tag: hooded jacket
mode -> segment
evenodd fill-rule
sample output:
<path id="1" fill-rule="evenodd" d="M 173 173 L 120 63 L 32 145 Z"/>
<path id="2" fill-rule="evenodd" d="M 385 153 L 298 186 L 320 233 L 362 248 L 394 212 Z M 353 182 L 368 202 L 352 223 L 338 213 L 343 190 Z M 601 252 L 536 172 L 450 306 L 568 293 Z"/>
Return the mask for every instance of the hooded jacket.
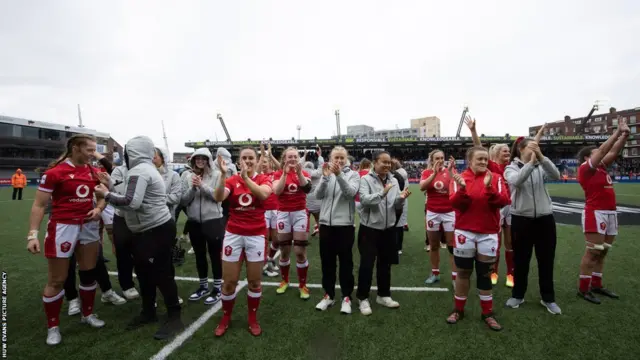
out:
<path id="1" fill-rule="evenodd" d="M 114 168 L 111 174 L 111 179 L 112 183 L 110 187 L 110 191 L 113 191 L 119 194 L 125 194 L 125 183 L 124 183 L 128 170 L 125 165 L 121 165 Z M 117 216 L 123 217 L 123 211 L 115 207 L 115 212 L 113 213 Z"/>
<path id="2" fill-rule="evenodd" d="M 509 185 L 511 196 L 511 205 L 510 210 L 512 215 L 534 218 L 553 214 L 553 207 L 551 199 L 544 182 L 550 180 L 552 181 L 559 180 L 561 176 L 560 172 L 550 159 L 544 157 L 541 163 L 532 164 L 530 163 L 525 164 L 517 157 L 505 168 L 504 177 Z"/>
<path id="3" fill-rule="evenodd" d="M 303 170 L 307 171 L 310 175 L 311 185 L 311 191 L 307 195 L 306 199 L 307 205 L 307 209 L 311 212 L 316 212 L 320 211 L 321 203 L 320 199 L 317 198 L 315 192 L 319 184 L 322 177 L 322 168 L 315 169 L 314 163 L 308 161 L 303 164 Z"/>
<path id="4" fill-rule="evenodd" d="M 235 175 L 238 171 L 235 165 L 232 161 L 231 155 L 228 150 L 222 147 L 219 147 L 216 152 L 216 159 L 212 159 L 216 170 L 220 171 L 217 160 L 217 157 L 220 156 L 222 157 L 228 169 L 228 177 Z M 198 154 L 194 153 L 193 156 L 194 156 Z"/>
<path id="5" fill-rule="evenodd" d="M 337 177 L 334 173 L 327 176 L 323 175 L 315 193 L 316 198 L 322 201 L 319 220 L 320 225 L 335 226 L 353 226 L 355 219 L 355 197 L 360 187 L 360 178 L 357 172 L 351 170 L 349 166 L 345 166 Z"/>
<path id="6" fill-rule="evenodd" d="M 217 165 L 217 161 L 214 161 L 211 153 L 208 148 L 199 148 L 193 154 L 190 160 L 190 165 L 192 169 L 196 168 L 194 159 L 198 156 L 203 156 L 207 157 L 209 166 L 208 170 L 203 174 L 201 186 L 197 188 L 192 185 L 192 178 L 197 175 L 192 171 L 185 171 L 181 177 L 182 185 L 182 190 L 181 203 L 185 208 L 189 220 L 200 223 L 210 220 L 223 218 L 223 210 L 221 204 L 215 201 L 213 195 L 215 188 L 218 184 L 221 173 Z"/>
<path id="7" fill-rule="evenodd" d="M 398 182 L 390 172 L 385 179 L 382 181 L 372 168 L 371 172 L 361 178 L 359 190 L 361 209 L 361 214 L 360 224 L 374 229 L 383 230 L 394 227 L 396 222 L 396 210 L 402 210 L 405 200 L 400 197 L 400 191 Z M 386 195 L 383 195 L 383 191 L 386 184 L 392 184 L 393 186 Z"/>
<path id="8" fill-rule="evenodd" d="M 173 219 L 175 220 L 175 211 L 181 200 L 182 192 L 182 184 L 180 176 L 174 171 L 167 168 L 167 159 L 169 159 L 169 155 L 165 149 L 161 148 L 156 148 L 162 152 L 163 164 L 161 167 L 157 168 L 161 175 L 164 181 L 167 192 L 166 197 L 166 203 L 170 210 Z"/>
<path id="9" fill-rule="evenodd" d="M 107 193 L 106 200 L 109 204 L 126 211 L 121 212 L 129 229 L 134 233 L 142 232 L 157 227 L 171 220 L 172 216 L 166 204 L 166 188 L 162 177 L 152 162 L 155 150 L 152 140 L 145 136 L 137 136 L 128 141 L 125 148 L 125 160 L 127 171 L 125 178 L 123 196 L 114 192 Z"/>

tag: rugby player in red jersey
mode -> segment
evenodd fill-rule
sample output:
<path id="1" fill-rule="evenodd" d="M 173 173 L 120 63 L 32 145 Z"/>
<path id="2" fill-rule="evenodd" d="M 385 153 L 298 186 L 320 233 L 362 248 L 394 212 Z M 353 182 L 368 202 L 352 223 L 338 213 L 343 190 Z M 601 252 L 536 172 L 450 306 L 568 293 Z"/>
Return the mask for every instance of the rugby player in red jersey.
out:
<path id="1" fill-rule="evenodd" d="M 444 152 L 440 150 L 433 150 L 428 156 L 430 167 L 422 172 L 420 187 L 420 191 L 426 191 L 426 195 L 429 200 L 426 205 L 426 229 L 431 249 L 430 253 L 431 273 L 429 277 L 425 280 L 425 284 L 430 285 L 440 281 L 440 254 L 439 249 L 443 234 L 450 254 L 453 254 L 453 241 L 455 222 L 455 213 L 449 198 L 449 188 L 455 159 L 450 158 L 448 170 L 444 165 Z M 457 274 L 453 260 L 453 255 L 450 258 L 452 273 L 452 281 L 455 281 Z"/>
<path id="2" fill-rule="evenodd" d="M 268 199 L 264 201 L 263 206 L 265 210 L 265 218 L 267 229 L 267 237 L 269 244 L 267 262 L 263 270 L 266 276 L 273 277 L 278 275 L 277 271 L 279 270 L 275 262 L 278 250 L 277 237 L 277 219 L 278 201 L 277 196 L 272 192 Z M 273 184 L 275 171 L 274 170 L 280 167 L 278 163 L 273 157 L 271 150 L 271 144 L 267 145 L 269 150 L 265 151 L 264 144 L 261 144 L 260 151 L 260 172 L 268 177 Z"/>
<path id="3" fill-rule="evenodd" d="M 278 197 L 279 202 L 277 215 L 278 241 L 281 253 L 279 264 L 282 278 L 282 282 L 277 289 L 277 294 L 284 294 L 289 287 L 289 276 L 291 245 L 293 241 L 299 285 L 300 299 L 309 300 L 310 294 L 306 284 L 309 263 L 306 254 L 306 248 L 308 244 L 309 218 L 306 208 L 306 195 L 311 189 L 310 175 L 301 168 L 299 154 L 297 148 L 289 147 L 283 152 L 282 161 L 282 170 L 277 171 L 274 176 L 273 190 Z"/>
<path id="4" fill-rule="evenodd" d="M 256 172 L 258 156 L 254 148 L 245 148 L 240 151 L 240 173 L 226 179 L 228 168 L 221 156 L 217 159 L 221 175 L 213 196 L 218 203 L 229 199 L 230 207 L 225 236 L 223 242 L 223 275 L 222 298 L 223 316 L 215 331 L 215 336 L 219 337 L 224 335 L 230 324 L 232 311 L 235 303 L 236 291 L 240 275 L 242 259 L 246 260 L 246 273 L 248 284 L 248 291 L 247 295 L 249 332 L 256 337 L 263 333 L 257 319 L 257 312 L 262 294 L 261 285 L 262 268 L 266 257 L 266 237 L 267 230 L 264 218 L 264 202 L 272 194 L 272 185 L 268 176 Z"/>
<path id="5" fill-rule="evenodd" d="M 601 300 L 592 293 L 599 294 L 618 299 L 618 295 L 603 286 L 602 279 L 604 260 L 616 237 L 618 229 L 616 198 L 612 180 L 606 169 L 614 162 L 623 148 L 629 135 L 629 128 L 625 121 L 618 116 L 619 128 L 599 147 L 591 146 L 583 148 L 577 156 L 582 163 L 578 169 L 578 180 L 585 193 L 585 208 L 582 214 L 582 224 L 587 248 L 580 265 L 580 274 L 578 295 L 588 301 L 599 305 Z"/>
<path id="6" fill-rule="evenodd" d="M 58 345 L 62 339 L 59 328 L 59 317 L 64 295 L 63 286 L 67 276 L 70 257 L 75 253 L 79 267 L 80 284 L 79 291 L 81 302 L 82 322 L 96 328 L 104 327 L 105 322 L 97 318 L 93 311 L 96 288 L 97 287 L 95 270 L 99 247 L 99 220 L 106 204 L 103 198 L 98 199 L 95 209 L 93 202 L 95 186 L 100 183 L 95 171 L 90 164 L 96 149 L 96 139 L 89 135 L 77 134 L 68 139 L 65 153 L 50 166 L 41 179 L 31 211 L 27 250 L 33 254 L 41 252 L 38 233 L 48 202 L 52 200 L 52 207 L 44 242 L 44 253 L 48 261 L 48 280 L 43 292 L 43 302 L 48 325 L 48 335 L 46 341 L 47 345 Z"/>
<path id="7" fill-rule="evenodd" d="M 454 174 L 450 186 L 449 194 L 452 206 L 457 210 L 456 218 L 454 244 L 454 254 L 458 275 L 456 281 L 454 301 L 454 310 L 447 319 L 448 323 L 455 324 L 464 317 L 464 310 L 470 286 L 470 279 L 475 263 L 477 283 L 482 311 L 482 319 L 491 329 L 497 331 L 502 330 L 502 326 L 496 321 L 493 310 L 492 286 L 490 277 L 496 257 L 498 245 L 498 235 L 500 228 L 500 209 L 510 203 L 510 198 L 502 177 L 488 170 L 488 151 L 482 147 L 472 147 L 467 152 L 467 160 L 470 167 L 461 174 Z"/>

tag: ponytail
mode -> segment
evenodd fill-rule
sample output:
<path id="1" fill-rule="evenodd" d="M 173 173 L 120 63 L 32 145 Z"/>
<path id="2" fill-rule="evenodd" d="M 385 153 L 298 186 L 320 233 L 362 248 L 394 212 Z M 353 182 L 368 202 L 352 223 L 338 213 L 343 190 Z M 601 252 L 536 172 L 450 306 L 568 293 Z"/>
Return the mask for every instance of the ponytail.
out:
<path id="1" fill-rule="evenodd" d="M 67 139 L 66 146 L 65 150 L 58 159 L 50 163 L 47 170 L 51 169 L 56 166 L 63 162 L 72 155 L 73 150 L 73 146 L 80 146 L 86 144 L 87 141 L 91 141 L 96 142 L 96 138 L 90 135 L 86 134 L 76 134 Z"/>

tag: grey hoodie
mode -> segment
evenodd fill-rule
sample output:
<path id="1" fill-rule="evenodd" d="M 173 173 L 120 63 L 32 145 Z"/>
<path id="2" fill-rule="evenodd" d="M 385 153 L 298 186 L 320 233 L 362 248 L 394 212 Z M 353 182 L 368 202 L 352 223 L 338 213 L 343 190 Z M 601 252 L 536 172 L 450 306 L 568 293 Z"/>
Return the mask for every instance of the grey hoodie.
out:
<path id="1" fill-rule="evenodd" d="M 182 184 L 181 180 L 180 175 L 174 171 L 167 168 L 167 164 L 166 159 L 169 159 L 169 155 L 166 150 L 162 148 L 158 148 L 162 153 L 163 158 L 165 161 L 162 166 L 158 169 L 164 181 L 167 192 L 166 197 L 166 203 L 170 210 L 173 219 L 175 220 L 175 211 L 177 207 L 181 200 L 182 192 Z"/>
<path id="2" fill-rule="evenodd" d="M 125 189 L 126 185 L 124 182 L 128 171 L 125 165 L 121 165 L 114 168 L 110 176 L 112 182 L 110 190 L 122 195 L 125 193 Z M 115 211 L 114 212 L 116 216 L 124 217 L 123 211 L 114 206 Z M 114 187 L 114 183 L 120 183 Z"/>
<path id="3" fill-rule="evenodd" d="M 166 190 L 164 181 L 152 162 L 155 150 L 152 140 L 145 136 L 137 136 L 128 141 L 125 148 L 125 159 L 128 169 L 124 182 L 125 186 L 123 196 L 111 191 L 106 198 L 107 202 L 124 211 L 123 216 L 129 229 L 136 234 L 156 227 L 170 221 L 172 217 L 166 203 Z"/>
<path id="4" fill-rule="evenodd" d="M 312 213 L 316 213 L 320 211 L 321 203 L 320 199 L 316 198 L 315 192 L 322 176 L 322 168 L 316 169 L 312 162 L 307 161 L 303 165 L 303 170 L 307 171 L 310 175 L 311 185 L 311 191 L 307 194 L 306 199 L 307 207 L 308 211 Z"/>
<path id="5" fill-rule="evenodd" d="M 373 169 L 369 173 L 361 178 L 359 187 L 360 203 L 362 207 L 361 212 L 360 224 L 374 229 L 383 230 L 394 227 L 396 220 L 396 210 L 402 210 L 405 200 L 400 197 L 401 190 L 397 180 L 390 172 L 383 183 Z M 385 184 L 392 184 L 394 185 L 385 196 L 383 192 Z"/>
<path id="6" fill-rule="evenodd" d="M 327 176 L 322 176 L 320 183 L 317 188 L 315 194 L 316 198 L 322 201 L 319 222 L 321 225 L 334 226 L 353 226 L 355 219 L 355 197 L 358 192 L 360 185 L 360 178 L 357 172 L 350 169 L 349 166 L 345 166 L 337 177 L 334 173 Z"/>
<path id="7" fill-rule="evenodd" d="M 217 157 L 220 156 L 222 157 L 229 170 L 227 176 L 229 177 L 236 174 L 238 172 L 236 167 L 235 164 L 233 164 L 232 160 L 231 155 L 228 150 L 222 147 L 219 147 L 216 152 L 216 159 L 211 159 L 214 161 L 214 165 L 217 170 L 220 171 L 217 160 Z"/>
<path id="8" fill-rule="evenodd" d="M 208 157 L 209 167 L 208 171 L 203 174 L 202 184 L 199 188 L 195 188 L 192 184 L 192 179 L 195 174 L 193 171 L 185 171 L 182 175 L 181 179 L 182 185 L 182 192 L 181 203 L 185 208 L 189 220 L 201 223 L 210 220 L 222 218 L 223 214 L 221 203 L 216 202 L 213 197 L 214 190 L 218 185 L 219 178 L 221 173 L 208 148 L 199 148 L 193 154 L 190 160 L 190 167 L 195 170 L 195 160 L 196 156 L 204 156 Z"/>
<path id="9" fill-rule="evenodd" d="M 402 214 L 397 224 L 395 225 L 398 227 L 403 227 L 408 224 L 408 199 L 405 199 L 404 203 L 403 208 Z M 404 178 L 405 184 L 405 189 L 409 187 L 409 180 L 407 171 L 403 168 L 399 168 L 398 170 L 397 168 L 397 173 Z"/>
<path id="10" fill-rule="evenodd" d="M 535 218 L 547 215 L 553 214 L 553 208 L 551 198 L 546 188 L 545 181 L 550 180 L 559 180 L 561 175 L 559 171 L 552 161 L 545 157 L 541 163 L 533 165 L 529 163 L 525 164 L 517 157 L 506 167 L 504 175 L 505 179 L 509 185 L 512 203 L 510 208 L 511 214 L 524 217 Z"/>

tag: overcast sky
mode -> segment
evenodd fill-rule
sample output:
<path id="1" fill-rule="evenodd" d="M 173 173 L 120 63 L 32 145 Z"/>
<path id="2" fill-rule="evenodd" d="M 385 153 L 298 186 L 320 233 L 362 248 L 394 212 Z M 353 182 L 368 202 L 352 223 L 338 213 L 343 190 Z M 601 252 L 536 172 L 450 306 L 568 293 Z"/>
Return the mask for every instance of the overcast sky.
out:
<path id="1" fill-rule="evenodd" d="M 215 115 L 221 111 L 233 140 L 297 137 L 296 125 L 302 125 L 302 138 L 327 138 L 335 132 L 334 108 L 340 108 L 343 134 L 347 125 L 366 124 L 378 129 L 408 127 L 410 118 L 436 115 L 442 120 L 442 136 L 454 136 L 464 103 L 469 104 L 471 112 L 477 119 L 479 131 L 488 135 L 525 134 L 530 125 L 561 119 L 566 113 L 574 117 L 586 115 L 595 99 L 607 98 L 618 109 L 640 106 L 640 46 L 640 0 L 521 0 L 412 1 L 328 0 L 317 2 L 294 0 L 175 1 L 153 0 L 70 1 L 9 0 L 0 2 L 0 114 L 70 125 L 77 125 L 76 104 L 81 104 L 85 126 L 109 133 L 122 144 L 135 135 L 145 134 L 162 145 L 161 119 L 165 121 L 171 151 L 186 150 L 184 142 L 226 137 Z"/>

